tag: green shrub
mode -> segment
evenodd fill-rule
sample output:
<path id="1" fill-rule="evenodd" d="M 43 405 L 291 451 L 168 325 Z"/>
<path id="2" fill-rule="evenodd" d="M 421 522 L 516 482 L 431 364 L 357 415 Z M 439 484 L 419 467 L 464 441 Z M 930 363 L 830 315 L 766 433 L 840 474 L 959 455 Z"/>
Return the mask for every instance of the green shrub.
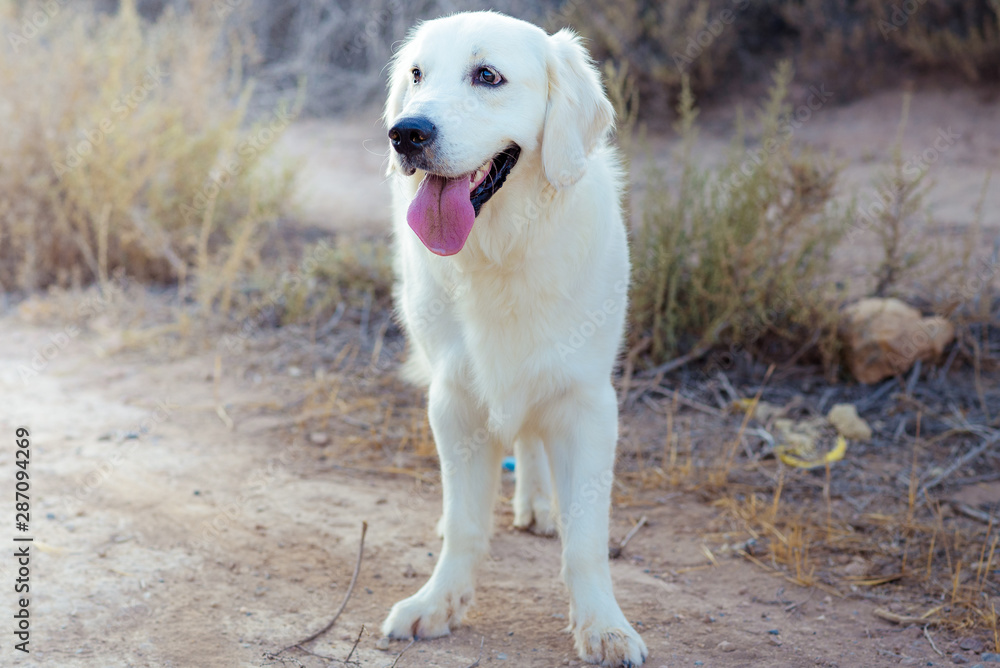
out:
<path id="1" fill-rule="evenodd" d="M 742 124 L 724 165 L 714 171 L 698 166 L 690 153 L 697 133 L 693 93 L 685 80 L 678 109 L 682 147 L 677 158 L 683 169 L 679 184 L 670 188 L 663 175 L 652 167 L 642 212 L 642 222 L 633 243 L 632 346 L 648 347 L 652 363 L 722 344 L 761 353 L 778 346 L 789 353 L 805 345 L 821 353 L 826 364 L 832 364 L 836 353 L 835 324 L 839 302 L 828 272 L 831 253 L 847 228 L 848 216 L 830 201 L 839 170 L 810 151 L 795 152 L 790 139 L 795 132 L 786 100 L 792 69 L 784 62 L 774 75 L 774 84 L 759 116 L 761 132 L 753 146 L 748 147 Z"/>

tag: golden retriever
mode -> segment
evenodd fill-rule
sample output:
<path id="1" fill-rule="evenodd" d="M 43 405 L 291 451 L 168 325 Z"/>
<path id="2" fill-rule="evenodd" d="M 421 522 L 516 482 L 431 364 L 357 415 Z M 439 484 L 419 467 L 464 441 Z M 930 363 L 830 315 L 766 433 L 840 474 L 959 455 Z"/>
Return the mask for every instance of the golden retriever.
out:
<path id="1" fill-rule="evenodd" d="M 622 612 L 613 594 L 608 558 L 609 514 L 618 420 L 612 370 L 621 345 L 629 276 L 627 241 L 620 204 L 623 175 L 614 150 L 606 142 L 615 117 L 594 64 L 577 36 L 567 29 L 550 35 L 534 25 L 493 12 L 470 12 L 424 22 L 414 29 L 392 62 L 384 117 L 391 146 L 389 172 L 393 193 L 398 313 L 412 348 L 405 375 L 428 388 L 428 413 L 440 460 L 443 482 L 443 512 L 439 526 L 444 545 L 432 575 L 418 592 L 394 605 L 382 628 L 387 637 L 432 638 L 448 634 L 472 603 L 476 564 L 487 554 L 504 448 L 512 445 L 516 457 L 515 526 L 543 534 L 560 533 L 563 547 L 562 574 L 570 595 L 570 626 L 580 658 L 605 666 L 640 666 L 648 651 Z"/>

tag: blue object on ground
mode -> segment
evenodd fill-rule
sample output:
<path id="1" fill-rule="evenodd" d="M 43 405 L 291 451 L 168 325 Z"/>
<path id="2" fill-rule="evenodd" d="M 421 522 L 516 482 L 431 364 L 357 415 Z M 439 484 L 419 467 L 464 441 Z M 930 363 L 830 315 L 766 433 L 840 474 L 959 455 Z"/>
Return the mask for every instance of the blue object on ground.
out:
<path id="1" fill-rule="evenodd" d="M 514 471 L 516 459 L 513 456 L 503 457 L 502 466 L 504 470 L 509 471 Z"/>

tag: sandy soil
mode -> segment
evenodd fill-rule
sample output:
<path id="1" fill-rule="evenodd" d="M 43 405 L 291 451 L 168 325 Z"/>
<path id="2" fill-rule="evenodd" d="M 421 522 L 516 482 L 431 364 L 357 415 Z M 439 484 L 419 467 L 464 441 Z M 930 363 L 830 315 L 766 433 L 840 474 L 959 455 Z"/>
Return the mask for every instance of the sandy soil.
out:
<path id="1" fill-rule="evenodd" d="M 2 650 L 4 666 L 278 666 L 261 658 L 323 626 L 343 597 L 353 569 L 362 519 L 370 525 L 359 583 L 339 624 L 313 646 L 316 652 L 344 659 L 363 625 L 367 630 L 352 657 L 363 666 L 388 667 L 405 645 L 395 642 L 387 652 L 376 649 L 377 627 L 393 602 L 415 590 L 430 572 L 440 543 L 432 531 L 440 508 L 439 489 L 409 477 L 381 477 L 340 469 L 273 407 L 277 398 L 266 383 L 243 383 L 224 374 L 218 390 L 236 423 L 231 431 L 214 411 L 213 354 L 143 362 L 140 355 L 100 356 L 101 339 L 87 333 L 72 338 L 38 373 L 23 381 L 24 364 L 45 347 L 53 330 L 29 327 L 10 315 L 0 320 L 0 392 L 5 399 L 0 426 L 9 443 L 0 452 L 0 472 L 12 486 L 14 427 L 21 424 L 32 429 L 33 526 L 32 653 L 12 659 L 9 639 Z M 742 560 L 724 558 L 710 567 L 699 537 L 714 512 L 696 499 L 673 495 L 614 510 L 613 536 L 621 537 L 641 514 L 650 520 L 612 567 L 618 598 L 651 649 L 649 666 L 854 666 L 925 665 L 938 660 L 918 629 L 900 629 L 874 618 L 871 605 L 800 589 Z M 564 628 L 567 600 L 558 578 L 558 542 L 512 530 L 507 479 L 490 558 L 482 569 L 477 603 L 465 626 L 450 638 L 417 643 L 396 665 L 464 668 L 476 659 L 483 642 L 483 665 L 539 667 L 578 665 Z M 5 596 L 0 611 L 1 618 L 11 620 L 13 596 Z M 14 578 L 10 560 L 4 560 L 0 579 Z M 318 658 L 300 657 L 304 666 L 324 665 Z"/>

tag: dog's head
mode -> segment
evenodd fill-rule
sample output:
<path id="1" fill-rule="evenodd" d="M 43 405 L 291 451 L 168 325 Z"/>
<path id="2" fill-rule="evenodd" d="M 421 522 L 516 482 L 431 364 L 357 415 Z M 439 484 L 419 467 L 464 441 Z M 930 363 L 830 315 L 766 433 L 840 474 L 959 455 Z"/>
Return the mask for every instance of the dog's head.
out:
<path id="1" fill-rule="evenodd" d="M 576 183 L 586 171 L 588 156 L 605 137 L 613 121 L 613 110 L 601 87 L 600 76 L 579 39 L 567 29 L 550 36 L 534 25 L 493 12 L 470 12 L 426 22 L 415 28 L 392 62 L 384 117 L 392 150 L 389 171 L 412 175 L 418 170 L 426 173 L 408 210 L 408 222 L 426 246 L 437 255 L 451 255 L 461 250 L 482 207 L 502 186 L 519 161 L 529 157 L 540 159 L 545 179 L 558 189 Z"/>

